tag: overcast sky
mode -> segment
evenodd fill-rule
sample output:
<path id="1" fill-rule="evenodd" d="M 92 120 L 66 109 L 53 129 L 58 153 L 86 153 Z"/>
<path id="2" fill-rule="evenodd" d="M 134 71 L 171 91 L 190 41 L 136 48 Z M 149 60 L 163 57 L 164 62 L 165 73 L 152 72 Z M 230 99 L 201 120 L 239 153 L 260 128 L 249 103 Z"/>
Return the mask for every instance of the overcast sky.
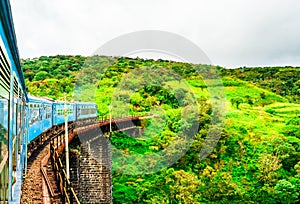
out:
<path id="1" fill-rule="evenodd" d="M 94 51 L 108 41 L 127 33 L 143 30 L 161 30 L 176 33 L 190 40 L 199 46 L 209 57 L 213 64 L 228 67 L 276 65 L 300 65 L 300 0 L 294 0 L 179 0 L 44 0 L 11 0 L 13 15 L 20 54 L 22 58 L 31 58 L 46 55 L 69 54 L 91 55 Z"/>

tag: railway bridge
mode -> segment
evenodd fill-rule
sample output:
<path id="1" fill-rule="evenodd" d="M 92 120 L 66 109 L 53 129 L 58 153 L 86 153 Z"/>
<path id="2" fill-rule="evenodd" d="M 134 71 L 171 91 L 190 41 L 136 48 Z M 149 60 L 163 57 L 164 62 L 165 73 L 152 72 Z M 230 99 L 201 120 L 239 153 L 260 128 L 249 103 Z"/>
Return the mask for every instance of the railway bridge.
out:
<path id="1" fill-rule="evenodd" d="M 64 157 L 65 147 L 65 130 L 62 128 L 50 137 L 49 141 L 45 141 L 46 146 L 41 146 L 42 150 L 37 148 L 33 154 L 37 168 L 33 165 L 29 166 L 28 175 L 23 184 L 21 203 L 61 203 L 102 203 L 108 204 L 112 203 L 112 182 L 111 149 L 109 137 L 112 132 L 136 130 L 137 134 L 139 134 L 145 120 L 154 116 L 150 115 L 146 116 L 127 117 L 108 120 L 102 120 L 87 124 L 75 125 L 73 124 L 68 127 L 69 134 L 68 143 L 70 143 L 76 138 L 80 140 L 80 152 L 75 159 L 71 154 L 70 167 L 70 174 L 68 179 Z M 36 180 L 36 182 L 30 182 L 28 181 Z M 38 173 L 41 176 L 37 177 Z M 38 154 L 44 154 L 41 156 Z"/>

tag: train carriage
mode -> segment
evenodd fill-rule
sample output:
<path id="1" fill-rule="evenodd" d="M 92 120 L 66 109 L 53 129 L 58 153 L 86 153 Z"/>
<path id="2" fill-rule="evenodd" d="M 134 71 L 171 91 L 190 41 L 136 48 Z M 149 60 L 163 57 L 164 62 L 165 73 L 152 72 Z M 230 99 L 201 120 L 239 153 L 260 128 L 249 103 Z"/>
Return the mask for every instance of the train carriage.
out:
<path id="1" fill-rule="evenodd" d="M 92 103 L 83 102 L 79 102 L 77 103 L 76 104 L 76 120 L 82 120 L 90 118 L 97 118 L 97 105 Z"/>
<path id="2" fill-rule="evenodd" d="M 68 121 L 74 121 L 75 119 L 76 114 L 75 113 L 75 104 L 73 103 L 66 103 L 66 104 L 63 102 L 54 102 L 53 105 L 53 125 L 59 125 L 64 123 L 65 121 L 65 110 L 67 113 L 67 117 Z"/>
<path id="3" fill-rule="evenodd" d="M 29 142 L 33 141 L 34 139 L 52 127 L 52 102 L 48 100 L 41 98 L 36 97 L 29 95 L 29 104 L 28 102 L 30 116 L 29 114 L 29 129 L 28 127 Z"/>
<path id="4" fill-rule="evenodd" d="M 27 109 L 25 105 L 28 99 L 27 98 L 25 83 L 20 63 L 11 13 L 10 4 L 8 0 L 1 0 L 0 5 L 0 83 L 0 132 L 0 203 L 9 201 L 11 203 L 15 202 L 18 203 L 20 199 L 20 195 L 23 171 L 26 165 L 27 123 L 26 117 Z"/>

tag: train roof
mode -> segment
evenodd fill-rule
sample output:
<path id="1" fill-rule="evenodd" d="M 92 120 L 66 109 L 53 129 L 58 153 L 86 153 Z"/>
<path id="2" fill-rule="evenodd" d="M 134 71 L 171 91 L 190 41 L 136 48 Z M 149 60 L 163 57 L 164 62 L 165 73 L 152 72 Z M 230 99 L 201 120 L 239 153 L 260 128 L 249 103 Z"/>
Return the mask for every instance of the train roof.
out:
<path id="1" fill-rule="evenodd" d="M 47 103 L 60 104 L 64 104 L 64 101 L 57 101 L 53 99 L 46 97 L 37 97 L 32 95 L 28 95 L 29 102 L 33 102 L 37 103 L 42 102 Z M 80 102 L 76 101 L 72 102 L 68 101 L 67 104 L 71 104 L 88 105 L 96 105 L 95 103 L 87 102 Z"/>
<path id="2" fill-rule="evenodd" d="M 44 98 L 45 97 L 38 97 L 30 95 L 28 95 L 29 102 L 33 102 L 37 103 L 40 102 L 48 103 L 52 103 L 52 101 Z"/>
<path id="3" fill-rule="evenodd" d="M 77 101 L 74 103 L 78 104 L 87 105 L 97 105 L 95 103 L 87 102 L 81 102 Z"/>
<path id="4" fill-rule="evenodd" d="M 97 105 L 94 103 L 89 102 L 85 102 L 71 101 L 73 102 L 67 101 L 67 104 L 72 104 L 87 105 Z M 57 104 L 64 104 L 64 101 L 55 101 L 52 103 Z"/>

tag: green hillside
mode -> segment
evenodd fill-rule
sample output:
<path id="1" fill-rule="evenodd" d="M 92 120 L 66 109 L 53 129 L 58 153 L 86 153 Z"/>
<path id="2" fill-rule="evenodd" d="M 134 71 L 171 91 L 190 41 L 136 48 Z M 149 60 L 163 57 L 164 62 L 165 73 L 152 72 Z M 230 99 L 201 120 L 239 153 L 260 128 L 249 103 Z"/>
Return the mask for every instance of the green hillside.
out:
<path id="1" fill-rule="evenodd" d="M 292 67 L 257 67 L 255 68 L 242 68 L 231 70 L 225 69 L 221 69 L 222 75 L 229 75 L 234 77 L 251 83 L 269 90 L 279 95 L 284 96 L 293 102 L 299 102 L 300 98 L 300 69 Z"/>
<path id="2" fill-rule="evenodd" d="M 67 92 L 69 100 L 95 101 L 98 105 L 99 116 L 107 116 L 109 103 L 113 105 L 113 117 L 120 117 L 130 114 L 143 115 L 155 110 L 164 120 L 149 120 L 147 130 L 142 138 L 132 138 L 123 133 L 115 133 L 111 138 L 111 144 L 126 155 L 152 155 L 174 145 L 173 154 L 180 154 L 179 147 L 185 144 L 180 138 L 196 122 L 200 127 L 186 154 L 175 163 L 156 173 L 137 175 L 127 175 L 120 172 L 125 167 L 124 158 L 116 151 L 113 156 L 113 189 L 114 203 L 299 203 L 300 192 L 300 68 L 291 67 L 224 69 L 220 67 L 215 67 L 220 73 L 223 83 L 226 100 L 226 114 L 221 136 L 216 146 L 208 157 L 200 161 L 200 153 L 211 126 L 214 101 L 210 96 L 206 83 L 216 87 L 221 86 L 211 74 L 205 75 L 206 81 L 198 74 L 194 65 L 163 60 L 152 60 L 106 57 L 54 56 L 35 59 L 23 60 L 22 62 L 28 88 L 30 93 L 37 96 L 46 96 L 59 99 Z M 133 160 L 126 167 L 135 172 L 143 162 Z M 145 168 L 150 169 L 163 164 L 153 158 Z M 196 106 L 200 114 L 193 114 L 190 109 Z M 211 66 L 201 65 L 204 70 Z M 212 127 L 220 130 L 219 124 Z"/>

